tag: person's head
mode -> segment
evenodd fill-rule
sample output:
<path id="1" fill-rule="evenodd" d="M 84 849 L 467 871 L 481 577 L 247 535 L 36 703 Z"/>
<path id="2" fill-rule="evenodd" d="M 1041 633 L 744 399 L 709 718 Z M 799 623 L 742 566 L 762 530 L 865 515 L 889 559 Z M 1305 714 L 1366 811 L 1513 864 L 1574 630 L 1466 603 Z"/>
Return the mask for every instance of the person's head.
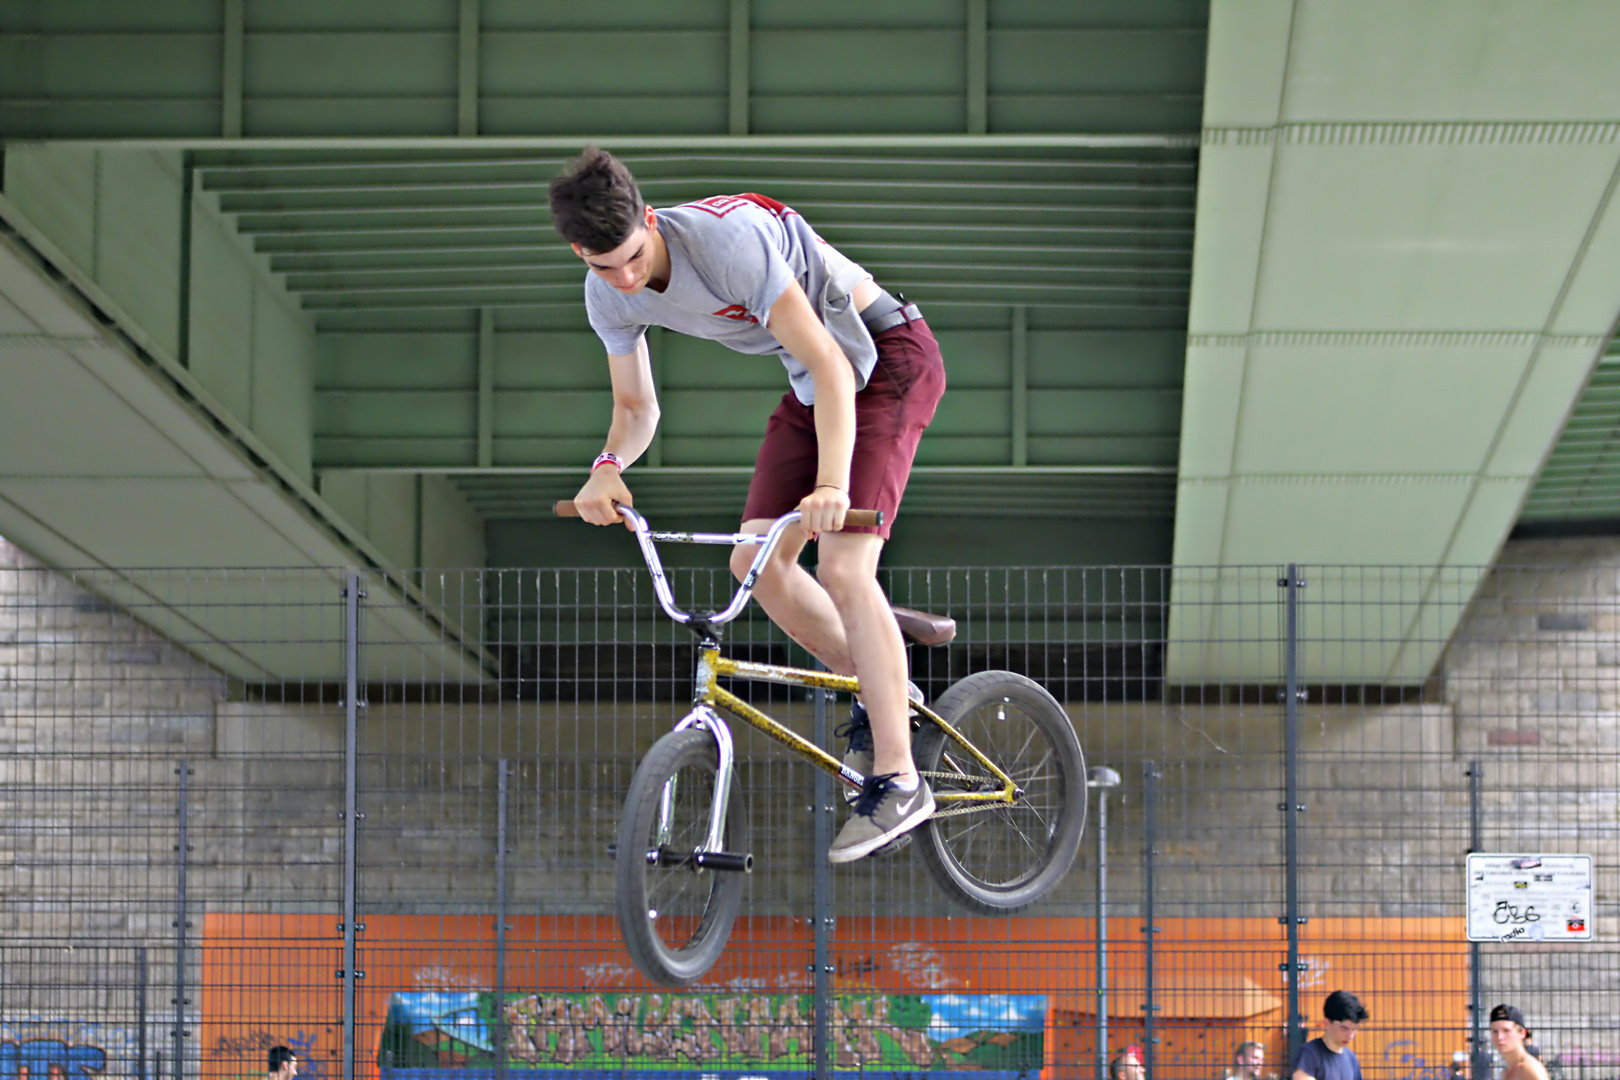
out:
<path id="1" fill-rule="evenodd" d="M 645 205 L 632 175 L 621 162 L 593 145 L 589 147 L 550 183 L 550 206 L 555 228 L 595 273 L 621 292 L 639 292 L 651 275 L 657 219 L 651 208 Z"/>
<path id="2" fill-rule="evenodd" d="M 268 1051 L 268 1071 L 272 1074 L 284 1077 L 296 1077 L 298 1070 L 298 1059 L 296 1054 L 286 1046 L 282 1045 L 273 1047 Z"/>
<path id="3" fill-rule="evenodd" d="M 1113 1058 L 1109 1070 L 1110 1080 L 1144 1080 L 1145 1072 L 1142 1053 L 1139 1047 L 1132 1045 L 1126 1047 Z"/>
<path id="4" fill-rule="evenodd" d="M 1265 1053 L 1263 1045 L 1253 1041 L 1246 1041 L 1239 1044 L 1234 1053 L 1234 1063 L 1238 1071 L 1252 1077 L 1258 1077 L 1260 1070 L 1264 1067 Z"/>
<path id="5" fill-rule="evenodd" d="M 1523 1015 L 1518 1008 L 1504 1003 L 1494 1007 L 1489 1015 L 1489 1025 L 1493 1046 L 1505 1056 L 1517 1053 L 1524 1049 L 1532 1034 L 1525 1024 Z"/>
<path id="6" fill-rule="evenodd" d="M 1343 990 L 1335 990 L 1324 1001 L 1323 1014 L 1326 1025 L 1325 1037 L 1331 1042 L 1341 1047 L 1349 1045 L 1362 1023 L 1369 1018 L 1369 1013 L 1355 995 Z"/>

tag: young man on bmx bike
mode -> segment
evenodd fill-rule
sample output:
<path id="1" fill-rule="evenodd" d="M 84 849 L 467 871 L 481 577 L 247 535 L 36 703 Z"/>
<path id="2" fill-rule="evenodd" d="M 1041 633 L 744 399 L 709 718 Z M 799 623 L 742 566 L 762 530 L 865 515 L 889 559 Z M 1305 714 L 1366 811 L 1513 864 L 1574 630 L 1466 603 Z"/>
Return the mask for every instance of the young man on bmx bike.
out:
<path id="1" fill-rule="evenodd" d="M 835 863 L 851 862 L 884 848 L 929 818 L 935 806 L 930 786 L 918 775 L 911 756 L 906 653 L 899 628 L 877 579 L 879 557 L 897 512 L 919 441 L 946 387 L 938 345 L 916 306 L 886 292 L 864 270 L 821 239 L 797 211 L 759 194 L 723 195 L 664 209 L 645 205 L 631 173 L 609 154 L 591 146 L 550 185 L 554 226 L 591 270 L 584 285 L 587 314 L 608 355 L 614 409 L 604 448 L 574 501 L 581 518 L 600 526 L 621 521 L 615 504 L 634 505 L 622 473 L 649 447 L 660 415 L 644 331 L 652 324 L 720 343 L 742 354 L 777 357 L 787 371 L 790 389 L 767 421 L 739 531 L 763 535 L 777 517 L 798 508 L 802 515 L 757 582 L 754 594 L 773 621 L 834 673 L 859 677 L 863 698 L 852 714 L 846 763 L 869 779 L 827 855 Z M 881 511 L 880 526 L 844 527 L 850 507 Z M 819 539 L 817 573 L 809 574 L 797 561 L 807 541 Z M 737 547 L 730 568 L 741 579 L 752 564 L 753 549 Z"/>

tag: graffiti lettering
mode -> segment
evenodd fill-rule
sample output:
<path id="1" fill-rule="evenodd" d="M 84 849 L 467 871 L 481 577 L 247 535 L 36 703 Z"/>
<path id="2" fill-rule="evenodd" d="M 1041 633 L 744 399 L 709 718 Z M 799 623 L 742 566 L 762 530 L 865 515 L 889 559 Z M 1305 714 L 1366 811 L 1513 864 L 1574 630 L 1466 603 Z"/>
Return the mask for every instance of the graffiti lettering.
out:
<path id="1" fill-rule="evenodd" d="M 892 969 L 900 973 L 907 984 L 913 987 L 938 990 L 960 985 L 960 980 L 946 974 L 943 955 L 914 942 L 904 942 L 894 946 L 888 951 Z"/>
<path id="2" fill-rule="evenodd" d="M 1410 1050 L 1418 1044 L 1412 1040 L 1397 1040 L 1387 1045 L 1384 1051 L 1384 1062 L 1389 1068 L 1392 1080 L 1449 1080 L 1451 1070 L 1445 1065 L 1429 1066 L 1423 1058 Z"/>
<path id="3" fill-rule="evenodd" d="M 1492 914 L 1493 921 L 1500 925 L 1507 924 L 1525 924 L 1538 922 L 1541 916 L 1532 905 L 1526 905 L 1523 910 L 1506 900 L 1501 900 L 1495 907 Z"/>
<path id="4" fill-rule="evenodd" d="M 633 970 L 625 965 L 609 962 L 586 965 L 581 968 L 585 981 L 585 985 L 592 988 L 624 986 L 628 983 Z"/>
<path id="5" fill-rule="evenodd" d="M 292 1035 L 277 1035 L 263 1029 L 218 1036 L 211 1048 L 217 1059 L 253 1059 L 262 1067 L 266 1051 L 275 1046 L 284 1045 L 298 1054 L 300 1080 L 327 1080 L 326 1063 L 315 1052 L 319 1036 L 300 1031 Z M 251 1075 L 264 1071 L 258 1068 Z"/>

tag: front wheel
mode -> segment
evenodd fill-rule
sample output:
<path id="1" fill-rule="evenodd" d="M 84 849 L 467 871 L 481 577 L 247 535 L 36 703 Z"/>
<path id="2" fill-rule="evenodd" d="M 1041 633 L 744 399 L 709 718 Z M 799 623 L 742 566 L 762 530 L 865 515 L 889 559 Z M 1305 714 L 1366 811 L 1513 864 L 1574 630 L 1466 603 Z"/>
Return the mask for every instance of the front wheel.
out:
<path id="1" fill-rule="evenodd" d="M 718 750 L 714 737 L 702 729 L 672 732 L 658 740 L 637 769 L 627 797 L 617 836 L 615 876 L 617 915 L 624 941 L 637 967 L 651 981 L 672 988 L 686 987 L 710 970 L 723 951 L 740 905 L 744 884 L 742 872 L 662 863 L 656 858 L 660 850 L 690 855 L 706 842 L 718 771 Z M 746 817 L 741 796 L 734 784 L 726 818 L 724 845 L 726 852 L 745 853 L 748 845 Z"/>
<path id="2" fill-rule="evenodd" d="M 974 674 L 950 687 L 934 704 L 934 710 L 1008 776 L 1023 794 L 1013 803 L 952 801 L 951 794 L 1000 791 L 1002 785 L 939 726 L 927 723 L 914 735 L 914 759 L 934 789 L 938 806 L 934 816 L 914 832 L 928 872 L 952 899 L 971 912 L 992 915 L 1013 913 L 1038 901 L 1056 886 L 1073 864 L 1084 829 L 1087 809 L 1086 768 L 1081 745 L 1062 706 L 1039 683 L 1005 670 Z"/>

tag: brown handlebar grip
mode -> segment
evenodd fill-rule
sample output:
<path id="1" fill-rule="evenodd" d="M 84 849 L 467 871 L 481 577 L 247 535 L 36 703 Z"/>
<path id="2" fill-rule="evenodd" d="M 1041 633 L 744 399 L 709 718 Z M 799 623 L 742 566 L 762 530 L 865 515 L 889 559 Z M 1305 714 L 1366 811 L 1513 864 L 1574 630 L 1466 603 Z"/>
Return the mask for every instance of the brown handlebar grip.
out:
<path id="1" fill-rule="evenodd" d="M 580 516 L 575 504 L 572 500 L 563 500 L 554 503 L 553 508 L 554 514 L 559 517 L 571 517 L 576 518 Z"/>

